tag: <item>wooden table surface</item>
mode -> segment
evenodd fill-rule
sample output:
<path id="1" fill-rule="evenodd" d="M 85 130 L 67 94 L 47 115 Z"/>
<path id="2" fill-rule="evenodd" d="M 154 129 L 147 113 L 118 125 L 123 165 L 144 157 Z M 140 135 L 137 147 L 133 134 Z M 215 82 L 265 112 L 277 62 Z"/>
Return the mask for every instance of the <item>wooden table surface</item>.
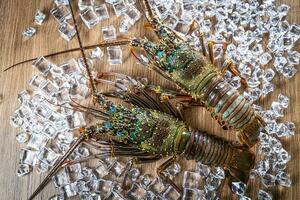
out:
<path id="1" fill-rule="evenodd" d="M 33 24 L 33 17 L 38 8 L 48 13 L 52 6 L 52 0 L 45 1 L 41 0 L 30 1 L 18 0 L 2 0 L 0 3 L 0 22 L 1 26 L 0 31 L 0 94 L 3 94 L 3 101 L 0 105 L 0 153 L 0 199 L 26 199 L 34 190 L 42 180 L 43 176 L 35 172 L 21 178 L 16 176 L 16 171 L 18 166 L 19 152 L 23 146 L 16 142 L 15 137 L 17 130 L 9 125 L 9 118 L 18 105 L 17 98 L 17 94 L 21 91 L 29 87 L 27 83 L 31 76 L 36 73 L 31 66 L 31 63 L 20 66 L 6 72 L 2 72 L 5 68 L 18 61 L 71 48 L 78 47 L 78 42 L 75 37 L 69 44 L 59 37 L 57 30 L 57 24 L 50 15 L 43 26 L 37 26 Z M 285 112 L 285 116 L 283 120 L 294 121 L 297 127 L 296 135 L 290 138 L 284 138 L 283 143 L 284 147 L 291 153 L 292 159 L 288 166 L 288 170 L 291 174 L 293 184 L 291 188 L 285 188 L 267 189 L 276 199 L 299 199 L 300 185 L 299 179 L 300 175 L 299 165 L 300 165 L 299 149 L 300 135 L 299 137 L 300 117 L 298 112 L 300 109 L 300 72 L 298 72 L 294 78 L 287 80 L 282 77 L 277 75 L 275 79 L 276 91 L 263 100 L 263 105 L 267 108 L 280 92 L 290 97 L 290 106 Z M 136 64 L 136 62 L 128 52 L 129 48 L 123 47 L 124 53 L 124 64 L 117 66 L 108 66 L 105 57 L 103 61 L 95 63 L 98 70 L 105 71 L 116 71 L 132 75 L 147 76 L 151 82 L 164 85 L 168 83 L 156 74 L 147 70 L 143 67 Z M 223 136 L 227 138 L 235 139 L 234 134 L 221 130 L 204 109 L 198 108 L 194 108 L 186 111 L 185 116 L 187 122 L 194 127 L 209 131 Z M 83 25 L 78 15 L 78 11 L 76 8 L 76 15 L 79 22 L 80 32 L 84 45 L 94 44 L 102 40 L 100 28 L 101 26 L 113 24 L 118 28 L 120 21 L 115 18 L 103 21 L 92 30 L 88 31 Z M 281 0 L 276 3 L 287 3 L 291 8 L 288 17 L 289 23 L 300 23 L 300 0 Z M 144 36 L 146 31 L 144 27 L 144 19 L 138 22 L 126 37 L 135 36 Z M 22 37 L 22 33 L 28 25 L 37 27 L 37 35 L 27 41 Z M 49 184 L 43 192 L 39 195 L 37 199 L 47 199 L 55 193 L 53 184 Z M 50 58 L 55 63 L 59 63 L 70 58 L 80 56 L 79 52 Z M 253 197 L 257 196 L 257 190 L 259 183 L 252 181 L 249 188 L 249 195 Z M 184 169 L 192 169 L 194 166 L 194 162 L 180 161 Z M 141 166 L 143 171 L 150 171 L 160 162 L 145 166 Z M 229 190 L 224 187 L 223 199 L 230 199 Z M 150 31 L 146 32 L 148 37 Z M 300 50 L 299 45 L 296 49 Z M 109 7 L 110 12 L 113 9 Z"/>

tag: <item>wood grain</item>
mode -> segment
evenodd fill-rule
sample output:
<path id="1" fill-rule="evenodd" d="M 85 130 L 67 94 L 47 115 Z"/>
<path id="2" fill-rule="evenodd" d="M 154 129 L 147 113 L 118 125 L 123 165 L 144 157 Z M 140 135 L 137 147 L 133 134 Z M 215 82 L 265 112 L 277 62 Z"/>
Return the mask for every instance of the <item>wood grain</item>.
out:
<path id="1" fill-rule="evenodd" d="M 1 49 L 0 54 L 0 92 L 4 97 L 4 101 L 0 105 L 0 132 L 1 136 L 0 143 L 0 199 L 26 199 L 34 190 L 42 180 L 43 176 L 39 175 L 35 172 L 27 176 L 20 178 L 16 177 L 16 172 L 18 165 L 18 159 L 19 152 L 23 146 L 16 142 L 15 137 L 17 130 L 10 126 L 9 121 L 10 116 L 18 105 L 17 98 L 17 94 L 24 89 L 28 88 L 27 82 L 32 75 L 36 73 L 32 68 L 30 63 L 15 68 L 3 73 L 2 70 L 14 63 L 30 58 L 71 48 L 78 47 L 78 43 L 75 37 L 69 44 L 58 36 L 57 25 L 52 17 L 48 16 L 46 23 L 42 26 L 37 26 L 33 24 L 33 16 L 37 9 L 41 9 L 47 13 L 52 6 L 52 1 L 47 1 L 37 0 L 33 1 L 15 0 L 2 0 L 0 3 L 0 22 L 1 26 L 0 33 L 0 45 Z M 289 81 L 277 75 L 275 82 L 277 88 L 274 93 L 262 101 L 263 105 L 267 108 L 280 92 L 290 97 L 290 105 L 283 120 L 293 121 L 297 126 L 296 136 L 284 139 L 283 143 L 285 148 L 291 153 L 293 160 L 288 164 L 288 169 L 292 176 L 293 184 L 291 188 L 284 188 L 268 189 L 267 191 L 271 192 L 275 199 L 299 199 L 300 185 L 299 179 L 300 175 L 299 164 L 300 166 L 299 147 L 300 137 L 298 133 L 300 125 L 300 117 L 299 113 L 300 107 L 300 77 L 299 73 Z M 151 82 L 164 85 L 169 84 L 156 74 L 136 64 L 136 62 L 129 53 L 129 48 L 123 48 L 124 52 L 125 64 L 118 66 L 108 66 L 105 57 L 102 62 L 95 63 L 99 71 L 116 71 L 132 75 L 147 76 Z M 204 109 L 198 108 L 186 110 L 185 115 L 186 121 L 192 126 L 215 133 L 227 138 L 235 139 L 234 134 L 228 132 L 222 131 L 210 117 Z M 102 40 L 100 28 L 102 26 L 113 24 L 118 28 L 120 20 L 116 18 L 112 18 L 102 22 L 89 32 L 79 19 L 80 32 L 84 45 L 94 44 Z M 300 4 L 299 0 L 281 0 L 276 3 L 285 3 L 292 6 L 288 17 L 289 23 L 300 23 Z M 130 32 L 126 37 L 141 36 L 154 37 L 150 30 L 145 30 L 144 25 L 145 20 L 141 20 Z M 27 26 L 36 26 L 38 31 L 37 35 L 28 40 L 24 40 L 21 34 Z M 39 195 L 37 199 L 47 199 L 55 193 L 53 185 L 49 184 L 43 192 Z M 50 58 L 55 63 L 59 63 L 67 59 L 80 56 L 79 52 Z M 259 183 L 255 182 L 251 182 L 249 190 L 249 194 L 252 198 L 257 196 L 257 190 Z M 184 169 L 192 169 L 194 166 L 194 162 L 180 161 Z M 160 162 L 141 167 L 143 171 L 152 171 Z M 222 195 L 223 199 L 231 199 L 228 189 L 224 188 Z M 109 7 L 110 12 L 113 9 Z M 77 18 L 79 18 L 77 9 Z"/>

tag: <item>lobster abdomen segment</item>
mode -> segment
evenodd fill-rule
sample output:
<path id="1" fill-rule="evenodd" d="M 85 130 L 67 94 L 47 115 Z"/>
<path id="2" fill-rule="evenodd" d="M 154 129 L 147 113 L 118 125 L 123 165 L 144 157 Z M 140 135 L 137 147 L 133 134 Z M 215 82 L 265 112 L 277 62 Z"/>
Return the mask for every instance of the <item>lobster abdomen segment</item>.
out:
<path id="1" fill-rule="evenodd" d="M 255 155 L 249 150 L 225 140 L 212 135 L 207 134 L 196 130 L 192 130 L 185 149 L 183 153 L 183 156 L 191 160 L 195 160 L 207 165 L 212 166 L 219 166 L 224 168 L 229 173 L 231 181 L 241 181 L 247 183 L 249 177 L 250 171 L 254 166 L 255 162 Z"/>

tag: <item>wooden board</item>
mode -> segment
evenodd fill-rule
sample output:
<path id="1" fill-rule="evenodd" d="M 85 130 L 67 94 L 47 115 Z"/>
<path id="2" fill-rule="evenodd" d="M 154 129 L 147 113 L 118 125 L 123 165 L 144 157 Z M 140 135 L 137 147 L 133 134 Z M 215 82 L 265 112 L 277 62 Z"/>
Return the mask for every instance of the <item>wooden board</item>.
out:
<path id="1" fill-rule="evenodd" d="M 42 1 L 4 0 L 0 2 L 0 45 L 1 49 L 0 54 L 0 94 L 3 94 L 4 99 L 0 106 L 0 174 L 0 199 L 27 199 L 42 180 L 43 176 L 39 175 L 35 172 L 27 176 L 20 178 L 16 177 L 16 171 L 18 166 L 19 152 L 23 146 L 16 142 L 15 137 L 18 131 L 9 125 L 9 118 L 18 105 L 17 98 L 17 94 L 28 86 L 27 82 L 32 75 L 36 73 L 32 68 L 30 63 L 15 68 L 3 73 L 2 70 L 14 63 L 22 60 L 79 46 L 75 37 L 69 44 L 58 36 L 57 25 L 52 16 L 48 16 L 46 23 L 42 26 L 37 26 L 33 24 L 33 16 L 38 8 L 48 13 L 52 5 L 52 1 Z M 276 90 L 273 94 L 267 97 L 263 102 L 264 107 L 269 107 L 272 100 L 276 98 L 279 93 L 283 93 L 290 97 L 290 105 L 283 120 L 292 120 L 297 126 L 296 136 L 289 138 L 283 140 L 284 147 L 292 154 L 292 160 L 288 165 L 288 170 L 291 174 L 293 184 L 291 188 L 284 188 L 268 189 L 267 191 L 271 192 L 275 199 L 299 199 L 300 185 L 299 179 L 300 175 L 299 164 L 300 166 L 299 147 L 300 137 L 298 133 L 300 125 L 300 117 L 299 113 L 300 107 L 300 86 L 300 77 L 299 72 L 293 79 L 287 80 L 277 75 L 275 80 Z M 129 53 L 129 48 L 123 47 L 125 64 L 118 66 L 108 66 L 105 57 L 102 62 L 96 63 L 97 68 L 101 71 L 116 71 L 132 75 L 147 76 L 151 82 L 164 85 L 169 84 L 156 74 L 147 70 L 143 67 L 136 64 L 136 62 Z M 234 134 L 229 132 L 222 131 L 205 110 L 200 108 L 195 108 L 185 111 L 185 120 L 192 126 L 218 134 L 228 138 L 235 139 Z M 99 27 L 103 26 L 113 24 L 118 28 L 120 20 L 116 18 L 112 18 L 102 22 L 89 32 L 79 20 L 80 32 L 84 45 L 94 44 L 102 40 Z M 289 23 L 300 23 L 300 4 L 299 0 L 281 0 L 276 3 L 285 3 L 292 6 L 288 17 Z M 149 34 L 150 30 L 147 30 L 143 27 L 145 20 L 141 20 L 130 32 L 126 37 L 135 36 L 154 35 Z M 27 26 L 35 26 L 37 29 L 37 35 L 26 41 L 21 35 Z M 43 192 L 39 195 L 37 199 L 47 199 L 55 193 L 53 184 L 49 184 Z M 50 58 L 55 63 L 59 63 L 69 58 L 80 56 L 79 52 Z M 255 197 L 257 193 L 258 183 L 250 183 L 250 196 Z M 192 169 L 194 166 L 194 162 L 180 161 L 184 169 Z M 151 171 L 159 163 L 143 166 L 143 171 Z M 228 189 L 224 188 L 222 195 L 223 199 L 231 199 Z M 76 11 L 77 20 L 79 18 L 77 9 Z M 110 12 L 113 9 L 109 7 Z"/>

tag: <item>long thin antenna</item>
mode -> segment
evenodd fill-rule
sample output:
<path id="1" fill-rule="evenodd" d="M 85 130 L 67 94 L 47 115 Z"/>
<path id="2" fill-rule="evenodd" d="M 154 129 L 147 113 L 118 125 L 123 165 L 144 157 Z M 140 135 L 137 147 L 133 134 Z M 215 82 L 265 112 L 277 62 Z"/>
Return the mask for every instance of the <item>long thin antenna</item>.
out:
<path id="1" fill-rule="evenodd" d="M 143 3 L 145 7 L 146 18 L 147 18 L 150 22 L 152 18 L 153 20 L 154 15 L 153 11 L 148 0 L 143 0 Z"/>
<path id="2" fill-rule="evenodd" d="M 97 44 L 86 46 L 82 48 L 86 49 L 92 49 L 96 47 L 101 47 L 114 46 L 127 45 L 132 41 L 128 39 L 122 39 L 124 40 L 119 40 L 111 42 L 105 42 Z M 53 53 L 45 55 L 42 56 L 46 58 L 58 55 L 72 52 L 82 50 L 79 48 L 72 48 L 74 49 L 70 49 Z M 34 57 L 36 58 L 31 58 L 24 61 L 19 62 L 14 64 L 7 68 L 3 70 L 4 72 L 10 69 L 15 67 L 16 66 L 29 62 L 36 60 L 39 57 Z"/>
<path id="3" fill-rule="evenodd" d="M 81 135 L 76 141 L 64 155 L 64 156 L 59 159 L 59 160 L 51 170 L 48 175 L 47 175 L 43 181 L 29 198 L 29 200 L 30 200 L 34 199 L 39 192 L 48 184 L 51 179 L 53 175 L 55 175 L 58 170 L 59 170 L 61 166 L 71 153 L 80 145 L 82 141 L 86 139 L 86 137 L 85 135 Z"/>
<path id="4" fill-rule="evenodd" d="M 87 60 L 85 55 L 84 50 L 80 36 L 78 29 L 76 20 L 74 14 L 72 5 L 70 0 L 68 0 L 69 4 L 72 17 L 73 21 L 75 25 L 75 28 L 78 41 L 81 52 L 81 53 L 83 57 L 84 62 L 88 76 L 90 80 L 92 92 L 95 93 L 96 90 L 94 82 L 88 65 Z"/>

